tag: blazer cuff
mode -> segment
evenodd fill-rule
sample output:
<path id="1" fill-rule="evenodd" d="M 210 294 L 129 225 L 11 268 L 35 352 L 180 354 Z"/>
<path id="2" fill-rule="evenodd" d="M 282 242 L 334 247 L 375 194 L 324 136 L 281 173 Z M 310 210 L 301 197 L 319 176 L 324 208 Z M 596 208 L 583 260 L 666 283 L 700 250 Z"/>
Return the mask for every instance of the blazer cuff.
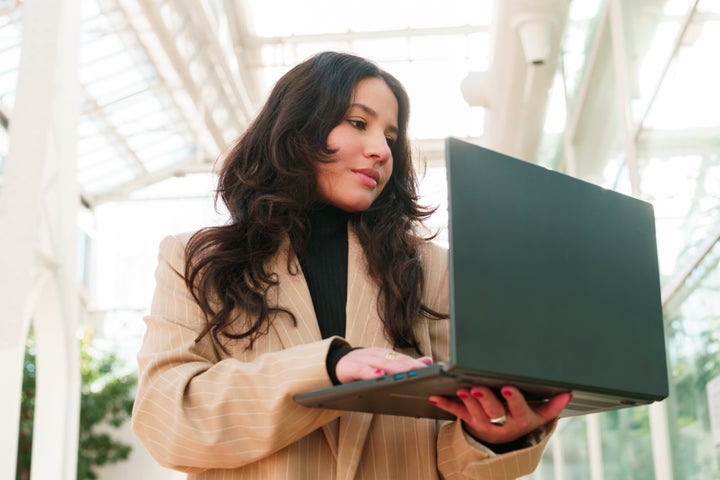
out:
<path id="1" fill-rule="evenodd" d="M 495 478 L 499 480 L 505 480 L 514 479 L 528 475 L 534 471 L 540 462 L 546 444 L 556 425 L 556 420 L 548 424 L 539 431 L 541 437 L 537 444 L 499 454 L 471 437 L 464 432 L 460 421 L 444 422 L 440 428 L 438 439 L 438 465 L 447 479 L 457 475 L 457 478 Z M 531 434 L 528 438 L 533 437 L 531 441 L 535 441 L 535 437 Z"/>
<path id="2" fill-rule="evenodd" d="M 478 449 L 492 457 L 501 454 L 506 453 L 535 445 L 541 442 L 547 435 L 546 426 L 544 425 L 524 436 L 510 442 L 499 444 L 483 443 L 468 432 L 463 422 L 458 420 L 461 424 L 463 433 L 468 444 Z"/>

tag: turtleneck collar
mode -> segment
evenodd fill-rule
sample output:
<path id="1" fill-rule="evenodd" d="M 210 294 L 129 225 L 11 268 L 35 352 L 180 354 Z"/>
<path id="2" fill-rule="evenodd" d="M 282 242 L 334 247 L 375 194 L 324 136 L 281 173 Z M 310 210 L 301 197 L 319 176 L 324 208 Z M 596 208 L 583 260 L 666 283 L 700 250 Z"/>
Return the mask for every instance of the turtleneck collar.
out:
<path id="1" fill-rule="evenodd" d="M 335 335 L 345 336 L 348 265 L 348 235 L 347 222 L 351 214 L 330 205 L 316 205 L 308 212 L 309 228 L 309 237 L 305 252 L 299 258 L 312 300 L 321 334 L 325 338 Z"/>
<path id="2" fill-rule="evenodd" d="M 311 208 L 308 213 L 308 217 L 310 228 L 311 237 L 316 236 L 321 236 L 346 235 L 347 229 L 347 222 L 351 215 L 350 213 L 329 204 L 317 204 Z"/>

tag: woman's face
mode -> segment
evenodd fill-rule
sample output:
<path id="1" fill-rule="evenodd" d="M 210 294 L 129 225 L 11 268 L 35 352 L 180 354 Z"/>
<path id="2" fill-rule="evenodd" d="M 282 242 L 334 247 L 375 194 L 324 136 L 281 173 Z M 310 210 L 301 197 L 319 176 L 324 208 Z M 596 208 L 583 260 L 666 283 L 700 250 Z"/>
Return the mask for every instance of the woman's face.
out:
<path id="1" fill-rule="evenodd" d="M 322 200 L 343 210 L 353 212 L 366 210 L 380 194 L 390 178 L 393 168 L 393 160 L 391 146 L 398 136 L 398 103 L 393 93 L 383 79 L 373 77 L 360 80 L 354 89 L 351 105 L 344 118 L 328 135 L 327 147 L 335 152 L 328 163 L 318 163 L 317 170 L 318 191 Z"/>

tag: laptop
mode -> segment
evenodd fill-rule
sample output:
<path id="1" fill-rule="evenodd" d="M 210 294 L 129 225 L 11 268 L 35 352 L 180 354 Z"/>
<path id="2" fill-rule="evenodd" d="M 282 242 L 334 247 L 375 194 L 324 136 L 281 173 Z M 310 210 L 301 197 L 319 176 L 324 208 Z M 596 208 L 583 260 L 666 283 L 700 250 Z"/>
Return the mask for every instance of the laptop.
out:
<path id="1" fill-rule="evenodd" d="M 428 403 L 429 394 L 454 396 L 458 388 L 481 384 L 497 390 L 508 383 L 518 387 L 530 402 L 543 402 L 556 393 L 571 391 L 574 397 L 560 415 L 564 417 L 599 412 L 652 403 L 668 396 L 668 378 L 653 208 L 651 204 L 455 138 L 446 139 L 446 160 L 448 187 L 451 359 L 413 371 L 296 394 L 293 398 L 304 406 L 405 416 L 450 419 L 454 416 Z"/>

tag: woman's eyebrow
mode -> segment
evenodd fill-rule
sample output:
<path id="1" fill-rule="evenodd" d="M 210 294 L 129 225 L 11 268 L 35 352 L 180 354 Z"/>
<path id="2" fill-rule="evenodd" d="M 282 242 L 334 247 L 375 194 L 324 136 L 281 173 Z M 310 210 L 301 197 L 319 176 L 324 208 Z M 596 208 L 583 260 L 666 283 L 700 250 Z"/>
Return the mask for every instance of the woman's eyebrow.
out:
<path id="1" fill-rule="evenodd" d="M 370 107 L 364 104 L 358 103 L 353 103 L 349 106 L 352 108 L 358 108 L 362 110 L 366 113 L 374 118 L 379 117 L 376 111 Z M 393 133 L 398 133 L 399 131 L 398 126 L 392 125 L 387 128 Z"/>

